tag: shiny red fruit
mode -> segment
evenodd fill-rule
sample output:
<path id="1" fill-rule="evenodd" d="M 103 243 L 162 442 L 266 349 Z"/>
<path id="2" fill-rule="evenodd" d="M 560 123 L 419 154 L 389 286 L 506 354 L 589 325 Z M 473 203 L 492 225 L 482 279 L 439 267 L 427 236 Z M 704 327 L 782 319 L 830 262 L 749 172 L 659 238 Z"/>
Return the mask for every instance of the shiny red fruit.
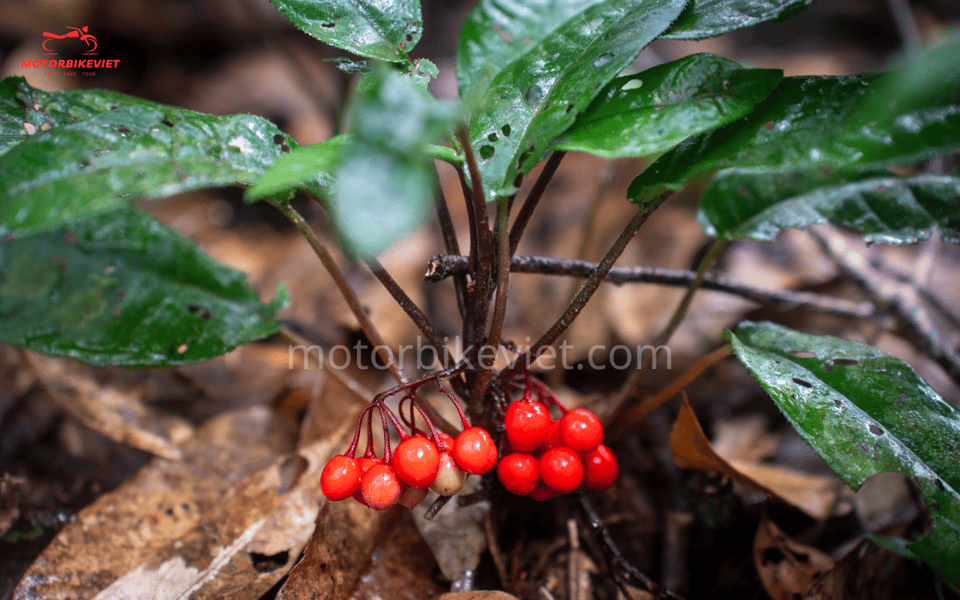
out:
<path id="1" fill-rule="evenodd" d="M 512 403 L 506 411 L 505 420 L 505 433 L 510 444 L 517 452 L 530 452 L 542 444 L 547 436 L 551 421 L 548 410 L 543 403 L 535 401 L 517 401 Z"/>
<path id="2" fill-rule="evenodd" d="M 345 499 L 356 493 L 360 486 L 361 472 L 356 459 L 341 455 L 333 457 L 325 466 L 321 475 L 321 490 L 328 499 L 336 501 Z"/>
<path id="3" fill-rule="evenodd" d="M 490 434 L 483 428 L 474 426 L 466 429 L 459 434 L 455 440 L 452 453 L 455 461 L 467 473 L 482 475 L 490 471 L 495 465 L 497 461 L 497 449 Z"/>
<path id="4" fill-rule="evenodd" d="M 382 510 L 397 503 L 403 491 L 402 484 L 397 476 L 393 467 L 386 464 L 379 464 L 370 468 L 362 477 L 360 487 L 363 503 L 372 508 Z"/>
<path id="5" fill-rule="evenodd" d="M 560 435 L 563 445 L 577 452 L 590 452 L 599 446 L 603 440 L 603 427 L 598 417 L 586 409 L 578 408 L 568 412 L 560 421 Z"/>
<path id="6" fill-rule="evenodd" d="M 400 480 L 410 486 L 420 488 L 425 488 L 431 485 L 436 477 L 439 466 L 439 454 L 435 445 L 428 438 L 421 436 L 414 436 L 405 440 L 398 445 L 393 455 L 392 464 Z"/>
<path id="7" fill-rule="evenodd" d="M 564 447 L 559 447 L 551 449 L 544 453 L 540 460 L 540 477 L 545 485 L 561 494 L 572 492 L 580 486 L 583 480 L 584 472 L 584 467 L 580 456 L 571 449 Z"/>
<path id="8" fill-rule="evenodd" d="M 594 450 L 583 455 L 584 469 L 584 485 L 592 489 L 605 490 L 612 486 L 618 477 L 618 463 L 616 457 L 608 446 L 602 444 Z"/>
<path id="9" fill-rule="evenodd" d="M 516 495 L 527 495 L 535 489 L 539 480 L 539 465 L 536 458 L 527 453 L 515 452 L 502 458 L 498 464 L 497 469 L 498 478 L 506 489 Z"/>

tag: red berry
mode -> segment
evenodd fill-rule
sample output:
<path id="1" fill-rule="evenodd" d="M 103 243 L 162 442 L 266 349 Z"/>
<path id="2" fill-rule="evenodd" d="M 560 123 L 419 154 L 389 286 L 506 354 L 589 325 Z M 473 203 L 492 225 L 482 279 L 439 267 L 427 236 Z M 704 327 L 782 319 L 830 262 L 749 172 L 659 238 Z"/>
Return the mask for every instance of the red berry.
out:
<path id="1" fill-rule="evenodd" d="M 526 453 L 515 452 L 502 458 L 497 467 L 497 473 L 501 482 L 507 490 L 516 495 L 527 495 L 535 489 L 539 480 L 539 467 L 537 459 L 531 455 Z"/>
<path id="2" fill-rule="evenodd" d="M 345 499 L 356 493 L 360 486 L 361 472 L 356 459 L 341 455 L 332 458 L 325 466 L 321 475 L 321 489 L 325 496 L 331 500 L 337 501 Z"/>
<path id="3" fill-rule="evenodd" d="M 405 440 L 398 445 L 393 456 L 392 463 L 400 480 L 413 487 L 424 488 L 432 484 L 437 474 L 439 466 L 439 454 L 435 445 L 429 440 L 422 436 L 414 436 Z"/>
<path id="4" fill-rule="evenodd" d="M 551 499 L 558 495 L 557 491 L 541 484 L 528 494 L 530 498 L 539 501 L 546 501 Z"/>
<path id="5" fill-rule="evenodd" d="M 560 421 L 552 421 L 548 427 L 548 433 L 542 445 L 537 449 L 537 453 L 542 456 L 543 453 L 552 448 L 564 446 L 560 436 Z"/>
<path id="6" fill-rule="evenodd" d="M 368 456 L 357 459 L 357 464 L 360 472 L 361 482 L 363 477 L 372 467 L 384 463 L 379 457 L 370 457 Z M 362 495 L 360 487 L 357 490 L 353 496 L 355 500 L 365 505 L 367 504 Z"/>
<path id="7" fill-rule="evenodd" d="M 402 491 L 402 485 L 391 465 L 379 464 L 371 467 L 361 479 L 360 489 L 364 504 L 378 510 L 382 510 L 396 503 L 400 498 Z"/>
<path id="8" fill-rule="evenodd" d="M 584 469 L 583 464 L 578 454 L 566 447 L 557 447 L 547 451 L 540 459 L 540 476 L 544 484 L 561 494 L 571 492 L 579 487 L 583 481 Z"/>
<path id="9" fill-rule="evenodd" d="M 618 473 L 618 463 L 616 457 L 608 446 L 602 444 L 594 450 L 583 455 L 584 469 L 584 485 L 592 489 L 604 490 L 612 486 L 616 480 Z"/>
<path id="10" fill-rule="evenodd" d="M 452 451 L 454 444 L 454 438 L 450 435 L 444 432 L 438 432 L 437 433 L 441 443 L 443 444 L 444 448 L 443 452 L 448 452 Z M 439 451 L 439 445 L 438 448 Z"/>
<path id="11" fill-rule="evenodd" d="M 565 446 L 577 452 L 588 452 L 593 450 L 603 442 L 603 428 L 599 419 L 591 412 L 582 408 L 577 408 L 567 413 L 560 421 L 560 436 Z"/>
<path id="12" fill-rule="evenodd" d="M 457 464 L 468 473 L 481 475 L 490 471 L 497 462 L 497 449 L 489 433 L 483 428 L 474 426 L 466 429 L 459 434 L 455 440 L 452 453 Z"/>
<path id="13" fill-rule="evenodd" d="M 549 413 L 545 405 L 536 401 L 516 401 L 508 408 L 505 417 L 505 430 L 507 439 L 513 448 L 519 452 L 530 452 L 542 444 L 547 435 L 551 421 Z"/>
<path id="14" fill-rule="evenodd" d="M 466 480 L 467 475 L 465 471 L 458 466 L 452 456 L 450 452 L 444 452 L 440 454 L 439 462 L 440 464 L 436 478 L 430 488 L 441 496 L 450 496 L 459 492 L 462 488 Z"/>
<path id="15" fill-rule="evenodd" d="M 406 489 L 404 489 L 398 501 L 399 504 L 407 508 L 413 508 L 425 499 L 428 492 L 427 488 L 422 488 L 405 486 Z"/>

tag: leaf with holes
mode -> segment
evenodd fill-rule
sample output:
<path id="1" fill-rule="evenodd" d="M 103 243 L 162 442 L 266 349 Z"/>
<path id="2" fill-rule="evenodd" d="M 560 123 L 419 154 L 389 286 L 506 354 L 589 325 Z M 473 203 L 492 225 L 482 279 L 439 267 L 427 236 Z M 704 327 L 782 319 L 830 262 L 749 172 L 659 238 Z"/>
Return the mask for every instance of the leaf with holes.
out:
<path id="1" fill-rule="evenodd" d="M 6 93 L 0 113 L 0 126 L 4 131 L 42 120 L 52 128 L 40 127 L 0 156 L 0 234 L 11 232 L 23 234 L 63 224 L 87 214 L 118 208 L 138 197 L 157 197 L 199 188 L 250 183 L 296 143 L 266 119 L 250 115 L 215 116 L 180 109 L 100 90 L 50 93 L 30 88 L 22 78 L 7 78 L 0 91 Z"/>
<path id="2" fill-rule="evenodd" d="M 270 335 L 281 327 L 272 315 L 286 299 L 285 289 L 269 305 L 260 302 L 258 292 L 247 285 L 246 276 L 211 259 L 197 245 L 138 210 L 124 206 L 111 212 L 89 215 L 60 228 L 15 238 L 0 245 L 0 341 L 48 354 L 73 358 L 97 365 L 168 366 L 209 359 L 222 354 L 243 343 Z"/>
<path id="3" fill-rule="evenodd" d="M 821 168 L 789 171 L 758 169 L 727 169 L 716 174 L 701 203 L 700 220 L 707 234 L 717 238 L 772 240 L 782 228 L 801 228 L 812 224 L 828 222 L 841 223 L 860 231 L 867 242 L 912 243 L 929 237 L 933 228 L 937 226 L 944 239 L 960 243 L 960 180 L 957 176 L 925 174 L 901 177 L 886 171 L 846 171 Z"/>
<path id="4" fill-rule="evenodd" d="M 554 143 L 553 149 L 582 151 L 612 159 L 648 155 L 665 151 L 693 135 L 710 130 L 742 117 L 767 96 L 782 79 L 782 71 L 771 69 L 745 69 L 733 61 L 710 54 L 695 54 L 633 75 L 615 78 L 588 107 L 579 114 L 572 127 Z"/>
<path id="5" fill-rule="evenodd" d="M 847 484 L 856 489 L 872 474 L 894 470 L 914 479 L 923 492 L 933 525 L 925 537 L 905 546 L 906 551 L 936 568 L 956 588 L 960 581 L 960 497 L 960 413 L 945 401 L 904 362 L 866 345 L 829 336 L 806 335 L 771 323 L 744 322 L 729 337 L 737 356 L 765 388 L 797 431 Z"/>
<path id="6" fill-rule="evenodd" d="M 815 0 L 691 0 L 679 18 L 662 37 L 676 39 L 701 39 L 752 26 L 762 22 L 783 20 L 803 10 Z"/>
<path id="7" fill-rule="evenodd" d="M 306 33 L 326 43 L 361 56 L 392 62 L 406 62 L 408 53 L 420 39 L 422 32 L 422 20 L 419 0 L 270 0 L 293 24 Z"/>
<path id="8" fill-rule="evenodd" d="M 639 52 L 677 18 L 687 0 L 601 0 L 592 3 L 552 2 L 535 3 L 528 10 L 526 4 L 499 0 L 481 0 L 469 17 L 459 41 L 457 70 L 461 79 L 461 95 L 466 98 L 485 99 L 477 108 L 470 124 L 470 137 L 479 156 L 480 170 L 488 200 L 514 192 L 513 185 L 518 175 L 528 172 L 548 152 L 552 140 L 566 131 L 577 117 L 621 70 L 632 62 Z M 537 20 L 548 14 L 557 14 L 556 18 L 544 17 L 541 25 Z M 524 16 L 514 23 L 517 14 Z"/>
<path id="9" fill-rule="evenodd" d="M 775 170 L 853 167 L 860 169 L 874 169 L 933 158 L 960 146 L 960 73 L 944 81 L 942 93 L 930 96 L 919 106 L 892 115 L 879 115 L 862 110 L 864 103 L 886 86 L 886 78 L 873 74 L 840 77 L 808 76 L 785 78 L 775 92 L 744 118 L 716 130 L 693 137 L 666 153 L 636 178 L 629 188 L 628 195 L 632 201 L 640 202 L 665 190 L 679 189 L 693 176 L 726 168 L 759 168 Z"/>
<path id="10" fill-rule="evenodd" d="M 386 68 L 371 72 L 359 83 L 353 105 L 351 142 L 346 145 L 341 167 L 337 174 L 337 189 L 329 204 L 338 233 L 347 249 L 364 257 L 372 257 L 420 225 L 429 210 L 434 180 L 432 158 L 437 148 L 429 143 L 448 131 L 451 124 L 459 115 L 459 104 L 436 101 L 426 90 L 422 81 Z"/>

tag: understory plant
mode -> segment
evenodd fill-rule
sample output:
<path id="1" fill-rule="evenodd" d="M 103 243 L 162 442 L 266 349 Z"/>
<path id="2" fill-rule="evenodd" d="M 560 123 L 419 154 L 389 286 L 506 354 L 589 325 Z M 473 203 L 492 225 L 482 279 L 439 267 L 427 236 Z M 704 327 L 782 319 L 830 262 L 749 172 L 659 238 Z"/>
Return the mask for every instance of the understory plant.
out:
<path id="1" fill-rule="evenodd" d="M 667 342 L 698 287 L 719 289 L 766 301 L 819 307 L 860 318 L 890 310 L 954 380 L 960 380 L 960 360 L 951 347 L 892 306 L 873 305 L 858 313 L 825 298 L 742 290 L 708 271 L 723 244 L 740 239 L 771 240 L 782 230 L 834 222 L 857 232 L 868 242 L 907 244 L 927 239 L 935 229 L 947 243 L 960 242 L 960 175 L 949 164 L 960 143 L 960 44 L 948 43 L 888 72 L 843 76 L 784 76 L 780 70 L 748 68 L 720 56 L 696 54 L 640 71 L 633 66 L 640 51 L 657 38 L 700 39 L 791 16 L 813 0 L 480 0 L 470 13 L 459 37 L 456 60 L 459 100 L 438 100 L 427 89 L 438 67 L 409 55 L 423 34 L 419 0 L 271 0 L 297 28 L 359 58 L 342 65 L 359 74 L 346 117 L 347 133 L 303 147 L 264 118 L 248 115 L 212 116 L 102 90 L 43 92 L 15 76 L 0 81 L 0 342 L 102 366 L 163 367 L 205 360 L 280 331 L 285 289 L 264 303 L 242 274 L 210 259 L 192 242 L 132 205 L 132 201 L 209 187 L 243 186 L 246 200 L 269 202 L 306 237 L 399 385 L 430 374 L 401 372 L 330 252 L 291 201 L 296 190 L 308 193 L 328 214 L 343 250 L 368 266 L 420 329 L 473 423 L 495 430 L 504 415 L 504 394 L 539 356 L 557 342 L 608 276 L 688 285 L 688 294 L 657 342 Z M 726 334 L 736 356 L 763 385 L 797 431 L 853 489 L 880 471 L 899 471 L 917 483 L 931 524 L 922 539 L 876 538 L 878 542 L 930 565 L 950 587 L 960 582 L 960 414 L 902 361 L 859 342 L 806 334 L 767 322 L 745 322 Z M 573 150 L 611 159 L 651 156 L 650 165 L 635 177 L 623 202 L 624 228 L 597 264 L 514 256 L 528 223 L 565 154 Z M 613 271 L 614 263 L 654 210 L 695 179 L 705 187 L 698 218 L 715 243 L 694 274 L 642 268 Z M 455 356 L 431 321 L 377 261 L 378 255 L 419 227 L 432 212 L 439 223 L 445 254 L 432 263 L 433 279 L 452 278 L 459 312 L 463 353 Z M 511 269 L 582 276 L 585 281 L 556 322 L 501 370 L 488 357 L 501 349 Z M 459 178 L 469 220 L 469 239 L 463 251 L 434 169 L 438 160 L 452 165 Z M 522 181 L 543 161 L 535 182 L 520 196 Z"/>

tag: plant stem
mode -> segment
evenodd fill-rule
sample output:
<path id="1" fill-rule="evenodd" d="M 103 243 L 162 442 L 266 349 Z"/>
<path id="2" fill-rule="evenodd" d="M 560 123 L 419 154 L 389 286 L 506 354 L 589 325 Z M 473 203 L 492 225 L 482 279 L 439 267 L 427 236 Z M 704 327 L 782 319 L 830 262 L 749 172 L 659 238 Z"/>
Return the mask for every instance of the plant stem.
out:
<path id="1" fill-rule="evenodd" d="M 651 344 L 655 347 L 667 344 L 686 315 L 695 293 L 701 286 L 707 271 L 715 262 L 719 254 L 726 245 L 726 241 L 716 238 L 699 263 L 693 278 L 690 282 L 685 293 L 666 326 Z M 630 374 L 621 389 L 614 404 L 614 414 L 619 414 L 631 400 L 637 397 L 645 372 L 645 355 L 641 353 L 636 367 Z"/>
<path id="2" fill-rule="evenodd" d="M 501 196 L 497 201 L 497 266 L 496 297 L 490 331 L 485 343 L 485 347 L 492 347 L 498 352 L 503 331 L 505 318 L 509 283 L 510 251 L 507 230 L 509 215 L 509 199 Z M 486 395 L 492 375 L 494 364 L 484 365 L 481 361 L 478 365 L 479 370 L 471 391 L 469 409 L 473 418 L 480 418 L 483 413 L 483 400 Z"/>
<path id="3" fill-rule="evenodd" d="M 483 337 L 482 332 L 486 325 L 489 304 L 494 254 L 492 235 L 488 223 L 484 192 L 478 165 L 466 127 L 460 127 L 457 131 L 457 139 L 463 148 L 465 161 L 471 178 L 470 194 L 467 198 L 468 214 L 475 234 L 471 244 L 470 264 L 472 289 L 469 289 L 466 315 L 463 324 L 464 340 L 468 362 L 475 364 L 480 342 Z M 472 383 L 474 374 L 468 374 L 468 383 Z"/>
<path id="4" fill-rule="evenodd" d="M 438 192 L 438 198 L 436 204 L 437 217 L 441 230 L 445 249 L 448 254 L 460 255 L 459 245 L 456 234 L 456 230 L 451 217 L 445 195 L 444 195 L 438 179 L 436 183 Z M 465 299 L 467 283 L 465 274 L 457 274 L 454 278 L 458 309 L 462 320 L 465 315 L 466 311 Z"/>
<path id="5" fill-rule="evenodd" d="M 552 178 L 555 174 L 566 152 L 559 151 L 553 153 L 548 160 L 529 194 L 526 198 L 517 215 L 510 231 L 510 256 L 514 254 L 525 229 L 534 211 Z"/>
<path id="6" fill-rule="evenodd" d="M 368 341 L 374 345 L 381 359 L 395 379 L 401 383 L 407 383 L 410 379 L 396 364 L 383 339 L 370 320 L 360 303 L 355 293 L 346 280 L 342 272 L 326 248 L 300 214 L 288 203 L 276 203 L 275 205 L 294 225 L 306 239 L 311 246 L 325 268 L 333 279 L 339 291 L 357 320 Z"/>
<path id="7" fill-rule="evenodd" d="M 368 259 L 364 261 L 375 276 L 414 323 L 425 337 L 428 343 L 442 358 L 442 364 L 444 368 L 449 367 L 450 359 L 449 351 L 438 334 L 427 316 L 423 312 L 376 259 Z"/>
<path id="8" fill-rule="evenodd" d="M 524 368 L 532 363 L 542 350 L 556 342 L 563 333 L 576 318 L 603 281 L 630 241 L 652 212 L 669 197 L 671 193 L 665 193 L 641 205 L 637 213 L 626 227 L 597 267 L 591 274 L 567 309 L 549 330 L 522 356 L 517 358 L 510 367 L 501 372 L 500 381 L 505 384 Z"/>
<path id="9" fill-rule="evenodd" d="M 675 332 L 686 315 L 696 292 L 701 286 L 707 271 L 715 262 L 720 253 L 726 245 L 726 241 L 717 237 L 699 264 L 693 279 L 688 286 L 685 294 L 673 314 L 670 321 L 655 341 L 654 345 L 666 344 Z"/>
<path id="10" fill-rule="evenodd" d="M 705 272 L 701 288 L 735 295 L 775 309 L 784 310 L 806 309 L 851 318 L 866 318 L 876 314 L 876 308 L 870 301 L 855 302 L 815 293 L 789 290 L 764 290 L 735 282 L 713 272 Z M 641 266 L 611 268 L 604 282 L 616 285 L 628 283 L 645 283 L 688 287 L 697 275 L 694 271 Z M 515 273 L 543 274 L 587 278 L 599 265 L 593 262 L 536 256 L 514 256 L 511 262 L 511 271 Z M 440 255 L 431 259 L 426 277 L 427 281 L 438 281 L 466 270 L 467 257 Z"/>

